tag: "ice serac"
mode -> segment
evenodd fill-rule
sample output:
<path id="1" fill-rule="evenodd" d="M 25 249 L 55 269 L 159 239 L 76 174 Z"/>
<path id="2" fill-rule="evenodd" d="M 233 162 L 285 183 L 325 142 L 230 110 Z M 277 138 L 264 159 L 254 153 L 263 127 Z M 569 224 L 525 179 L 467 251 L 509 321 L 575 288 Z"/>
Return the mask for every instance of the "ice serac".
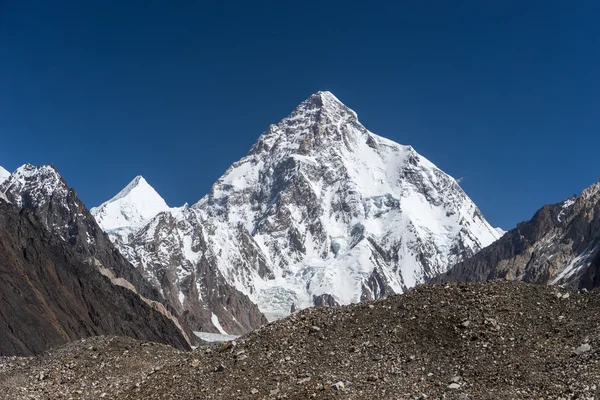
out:
<path id="1" fill-rule="evenodd" d="M 147 181 L 141 176 L 137 176 L 134 180 L 130 182 L 127 186 L 111 199 L 97 207 L 92 208 L 90 211 L 100 226 L 109 236 L 114 237 L 126 244 L 129 239 L 129 235 L 146 224 L 151 219 L 159 213 L 168 210 L 169 208 L 165 201 Z"/>
<path id="2" fill-rule="evenodd" d="M 287 117 L 262 134 L 246 156 L 232 165 L 213 186 L 207 195 L 191 208 L 203 225 L 203 236 L 210 252 L 208 256 L 228 282 L 250 297 L 269 318 L 286 316 L 292 310 L 319 304 L 346 304 L 402 292 L 474 254 L 500 237 L 500 233 L 488 224 L 479 210 L 454 180 L 409 146 L 401 145 L 370 132 L 359 121 L 356 113 L 344 105 L 331 92 L 318 92 L 303 102 Z"/>
<path id="3" fill-rule="evenodd" d="M 600 287 L 600 181 L 585 189 L 579 196 L 571 197 L 559 203 L 545 206 L 538 210 L 531 220 L 520 223 L 516 228 L 507 232 L 501 239 L 472 257 L 460 262 L 444 274 L 435 278 L 433 282 L 456 281 L 474 282 L 498 279 L 518 280 L 533 283 L 563 285 L 590 289 Z"/>

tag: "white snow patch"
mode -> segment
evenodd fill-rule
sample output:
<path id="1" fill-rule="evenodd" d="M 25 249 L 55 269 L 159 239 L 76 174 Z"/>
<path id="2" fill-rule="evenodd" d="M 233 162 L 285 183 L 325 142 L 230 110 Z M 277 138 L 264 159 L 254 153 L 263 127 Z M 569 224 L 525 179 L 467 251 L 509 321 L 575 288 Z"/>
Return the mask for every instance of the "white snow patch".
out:
<path id="1" fill-rule="evenodd" d="M 5 169 L 4 168 L 0 166 L 0 184 L 7 180 L 10 175 L 10 172 Z"/>
<path id="2" fill-rule="evenodd" d="M 235 340 L 241 336 L 235 335 L 220 334 L 208 332 L 194 332 L 195 335 L 201 339 L 207 342 L 226 342 L 230 341 Z"/>
<path id="3" fill-rule="evenodd" d="M 212 313 L 211 317 L 211 321 L 213 324 L 222 335 L 227 335 L 227 332 L 224 330 L 220 324 L 218 317 L 216 314 Z"/>
<path id="4" fill-rule="evenodd" d="M 170 209 L 164 200 L 146 181 L 143 177 L 138 176 L 127 185 L 127 186 L 111 199 L 99 206 L 91 209 L 90 211 L 102 229 L 112 236 L 116 236 L 126 243 L 129 234 L 142 227 L 160 212 Z"/>

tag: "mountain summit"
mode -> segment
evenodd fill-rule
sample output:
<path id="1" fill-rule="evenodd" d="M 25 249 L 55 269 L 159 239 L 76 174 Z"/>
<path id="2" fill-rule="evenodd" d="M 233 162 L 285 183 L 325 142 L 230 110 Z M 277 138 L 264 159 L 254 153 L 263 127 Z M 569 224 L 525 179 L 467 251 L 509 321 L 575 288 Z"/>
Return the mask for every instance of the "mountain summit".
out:
<path id="1" fill-rule="evenodd" d="M 158 215 L 135 233 L 122 251 L 136 265 L 156 276 L 154 283 L 177 293 L 183 307 L 215 282 L 205 274 L 213 274 L 251 299 L 267 317 L 276 318 L 289 314 L 293 310 L 314 305 L 346 304 L 402 292 L 474 254 L 502 235 L 487 223 L 479 210 L 454 180 L 409 146 L 401 145 L 372 133 L 359 122 L 357 114 L 328 92 L 318 92 L 304 101 L 288 116 L 262 134 L 245 157 L 233 164 L 198 203 Z M 216 321 L 225 317 L 222 311 Z"/>
<path id="2" fill-rule="evenodd" d="M 111 235 L 117 237 L 122 241 L 127 242 L 129 234 L 136 229 L 141 227 L 159 213 L 169 208 L 165 201 L 147 181 L 141 176 L 137 176 L 122 190 L 111 199 L 102 204 L 98 207 L 94 207 L 90 211 L 95 218 L 102 229 Z"/>
<path id="3" fill-rule="evenodd" d="M 500 234 L 486 222 L 479 210 L 462 190 L 456 181 L 419 154 L 410 146 L 404 146 L 369 132 L 359 121 L 357 114 L 328 92 L 319 92 L 300 104 L 290 115 L 262 135 L 247 156 L 232 165 L 200 202 L 193 206 L 213 234 L 208 237 L 210 247 L 220 249 L 216 256 L 220 271 L 240 290 L 255 300 L 263 312 L 275 317 L 287 314 L 291 308 L 301 308 L 316 304 L 345 304 L 402 292 L 429 277 L 442 272 L 465 257 L 472 255 L 498 238 Z M 247 249 L 235 244 L 244 234 L 249 236 Z M 249 249 L 258 256 L 248 259 Z"/>

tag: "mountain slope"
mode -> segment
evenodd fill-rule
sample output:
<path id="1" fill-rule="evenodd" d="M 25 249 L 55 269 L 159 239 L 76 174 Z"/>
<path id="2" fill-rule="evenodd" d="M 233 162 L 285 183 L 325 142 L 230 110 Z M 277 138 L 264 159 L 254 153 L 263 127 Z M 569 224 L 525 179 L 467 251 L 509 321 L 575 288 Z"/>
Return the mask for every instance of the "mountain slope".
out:
<path id="1" fill-rule="evenodd" d="M 547 286 L 498 281 L 484 284 L 421 286 L 404 294 L 379 301 L 340 307 L 323 307 L 307 309 L 264 327 L 218 349 L 206 347 L 183 353 L 164 346 L 144 346 L 135 341 L 122 338 L 100 337 L 67 345 L 39 357 L 0 360 L 0 384 L 6 397 L 12 400 L 30 399 L 43 393 L 48 399 L 70 398 L 75 391 L 79 400 L 114 399 L 119 400 L 177 399 L 228 400 L 284 399 L 291 400 L 320 399 L 368 400 L 397 399 L 497 400 L 536 399 L 599 399 L 600 327 L 591 317 L 600 314 L 600 292 L 571 292 Z M 76 358 L 71 368 L 63 368 Z"/>
<path id="2" fill-rule="evenodd" d="M 47 228 L 71 245 L 77 252 L 97 259 L 104 265 L 118 276 L 122 277 L 132 283 L 140 293 L 146 297 L 156 300 L 160 299 L 158 292 L 149 285 L 128 261 L 122 257 L 112 243 L 100 228 L 85 206 L 79 199 L 73 189 L 71 189 L 53 166 L 35 166 L 26 164 L 16 170 L 0 187 L 0 192 L 4 192 L 9 201 L 18 207 L 27 208 L 33 211 Z"/>
<path id="3" fill-rule="evenodd" d="M 560 203 L 542 207 L 531 220 L 521 223 L 514 229 L 508 232 L 498 241 L 474 256 L 459 263 L 444 274 L 435 278 L 433 282 L 448 281 L 462 281 L 473 282 L 501 278 L 536 283 L 566 285 L 576 287 L 591 288 L 600 286 L 600 181 L 581 192 L 580 196 L 570 198 Z"/>
<path id="4" fill-rule="evenodd" d="M 142 176 L 138 176 L 132 181 L 125 188 L 112 198 L 98 207 L 93 207 L 90 211 L 102 229 L 110 236 L 118 237 L 122 241 L 126 243 L 129 235 L 146 224 L 151 219 L 159 213 L 168 210 L 169 208 L 164 200 L 146 181 Z"/>
<path id="5" fill-rule="evenodd" d="M 243 334 L 268 322 L 258 308 L 249 298 L 227 282 L 216 267 L 212 254 L 213 250 L 209 249 L 205 238 L 206 232 L 196 212 L 185 205 L 159 214 L 147 225 L 131 236 L 131 240 L 126 244 L 116 240 L 115 242 L 125 256 L 135 265 L 144 271 L 146 277 L 161 293 L 173 307 L 181 313 L 187 324 L 197 331 L 213 333 Z"/>
<path id="6" fill-rule="evenodd" d="M 49 348 L 81 338 L 98 335 L 119 335 L 165 343 L 183 349 L 189 348 L 189 344 L 174 321 L 166 317 L 160 305 L 140 297 L 133 291 L 113 280 L 92 261 L 75 252 L 65 242 L 49 232 L 32 211 L 15 207 L 0 200 L 0 300 L 0 355 L 27 355 L 38 354 Z"/>
<path id="7" fill-rule="evenodd" d="M 153 287 L 131 263 L 125 259 L 98 225 L 93 217 L 74 191 L 68 185 L 53 166 L 35 166 L 27 164 L 15 170 L 5 182 L 0 185 L 0 189 L 12 204 L 33 211 L 47 229 L 72 247 L 74 251 L 88 259 L 92 259 L 118 279 L 122 279 L 132 286 L 139 295 L 147 299 L 164 304 L 169 313 L 175 313 L 175 309 L 166 302 L 157 289 Z M 190 337 L 193 333 L 182 323 L 186 335 Z"/>
<path id="8" fill-rule="evenodd" d="M 232 165 L 196 205 L 156 216 L 145 228 L 137 231 L 121 250 L 129 260 L 155 276 L 154 284 L 176 292 L 184 304 L 197 294 L 189 289 L 195 266 L 201 260 L 228 284 L 247 296 L 270 318 L 285 316 L 292 310 L 318 304 L 345 304 L 401 292 L 445 270 L 448 266 L 474 254 L 502 235 L 487 223 L 478 209 L 454 180 L 408 146 L 403 146 L 369 132 L 358 120 L 356 114 L 329 92 L 319 92 L 302 103 L 285 119 L 262 134 L 246 156 Z M 172 277 L 167 285 L 163 281 L 166 264 Z"/>

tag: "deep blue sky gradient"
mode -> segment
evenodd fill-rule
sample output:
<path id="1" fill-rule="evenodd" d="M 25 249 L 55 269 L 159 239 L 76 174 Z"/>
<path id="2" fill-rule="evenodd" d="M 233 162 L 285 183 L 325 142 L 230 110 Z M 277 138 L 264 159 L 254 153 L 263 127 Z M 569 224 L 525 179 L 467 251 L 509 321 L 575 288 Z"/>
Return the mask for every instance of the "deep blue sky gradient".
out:
<path id="1" fill-rule="evenodd" d="M 97 205 L 123 188 L 135 175 L 142 174 L 172 206 L 197 202 L 231 163 L 241 158 L 269 124 L 278 122 L 311 93 L 328 89 L 357 112 L 367 129 L 403 144 L 409 144 L 445 171 L 462 181 L 462 185 L 492 224 L 511 229 L 545 203 L 560 201 L 595 182 L 600 176 L 600 1 L 462 1 L 344 2 L 73 1 L 0 0 L 0 164 L 10 170 L 26 162 L 37 164 L 54 163 L 88 206 Z"/>

